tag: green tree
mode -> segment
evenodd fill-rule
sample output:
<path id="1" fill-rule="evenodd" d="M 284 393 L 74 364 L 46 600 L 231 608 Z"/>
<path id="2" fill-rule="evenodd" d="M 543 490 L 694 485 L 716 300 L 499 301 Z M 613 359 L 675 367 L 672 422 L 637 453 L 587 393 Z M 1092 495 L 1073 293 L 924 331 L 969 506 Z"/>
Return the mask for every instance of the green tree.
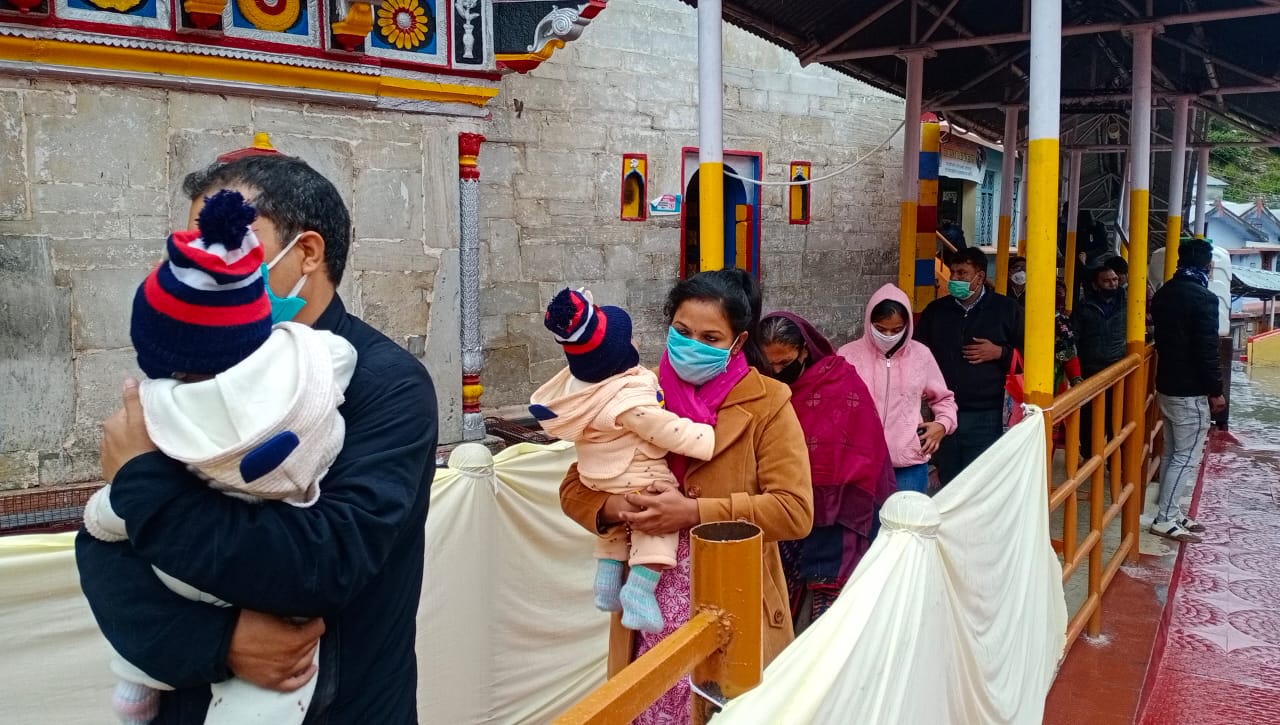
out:
<path id="1" fill-rule="evenodd" d="M 1215 148 L 1211 154 L 1210 173 L 1228 182 L 1229 186 L 1224 192 L 1224 199 L 1237 202 L 1248 202 L 1261 198 L 1269 205 L 1280 205 L 1280 150 L 1270 148 L 1237 146 Z M 1250 135 L 1215 122 L 1210 125 L 1207 137 L 1211 143 L 1248 142 L 1255 140 Z"/>

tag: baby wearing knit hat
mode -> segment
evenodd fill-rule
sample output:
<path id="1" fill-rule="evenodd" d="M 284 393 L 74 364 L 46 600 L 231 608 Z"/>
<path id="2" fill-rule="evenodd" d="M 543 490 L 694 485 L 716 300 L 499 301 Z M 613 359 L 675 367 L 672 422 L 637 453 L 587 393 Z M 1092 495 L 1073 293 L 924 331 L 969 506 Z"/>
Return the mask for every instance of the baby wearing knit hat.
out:
<path id="1" fill-rule="evenodd" d="M 314 504 L 320 493 L 318 485 L 344 445 L 345 423 L 338 410 L 355 367 L 356 352 L 346 339 L 287 320 L 273 325 L 273 309 L 262 245 L 249 227 L 257 213 L 237 192 L 223 191 L 209 198 L 199 216 L 199 232 L 183 231 L 169 236 L 166 261 L 149 274 L 135 295 L 130 332 L 140 369 L 148 376 L 138 389 L 147 430 L 156 447 L 225 494 L 252 501 L 275 500 L 303 508 Z M 297 725 L 304 720 L 317 679 L 295 693 L 278 693 L 236 678 L 212 685 L 213 697 L 205 724 L 242 725 L 249 723 Z M 117 715 L 126 725 L 149 723 L 158 713 L 159 691 L 173 689 L 117 656 L 111 666 L 119 679 L 112 702 Z M 126 541 L 128 525 L 111 507 L 110 484 L 96 492 L 85 506 L 84 521 L 88 533 L 104 541 Z M 173 591 L 192 600 L 219 606 L 232 606 L 155 569 L 157 576 Z"/>
<path id="2" fill-rule="evenodd" d="M 590 292 L 565 289 L 558 293 L 546 310 L 545 324 L 565 350 L 568 366 L 533 393 L 530 410 L 547 432 L 575 443 L 581 482 L 593 490 L 615 494 L 637 493 L 660 481 L 679 487 L 665 460 L 669 452 L 708 461 L 714 453 L 714 434 L 711 426 L 690 421 L 666 410 L 656 374 L 639 365 L 639 356 L 632 342 L 632 320 L 620 307 L 594 305 Z M 658 633 L 665 624 L 654 593 L 663 570 L 676 565 L 678 534 L 654 536 L 616 526 L 600 535 L 595 546 L 597 569 L 594 590 L 597 609 L 623 612 L 622 624 L 630 629 Z M 623 586 L 624 561 L 632 568 Z"/>

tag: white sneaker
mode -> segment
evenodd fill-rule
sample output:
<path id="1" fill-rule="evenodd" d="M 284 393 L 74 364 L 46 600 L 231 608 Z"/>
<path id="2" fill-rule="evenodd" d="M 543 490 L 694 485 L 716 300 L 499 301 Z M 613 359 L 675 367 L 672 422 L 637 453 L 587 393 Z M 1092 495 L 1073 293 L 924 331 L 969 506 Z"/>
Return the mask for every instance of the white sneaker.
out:
<path id="1" fill-rule="evenodd" d="M 1150 533 L 1155 535 L 1182 543 L 1201 543 L 1203 539 L 1181 525 L 1178 520 L 1169 520 L 1169 521 L 1153 523 L 1149 529 Z"/>
<path id="2" fill-rule="evenodd" d="M 1181 527 L 1193 533 L 1202 533 L 1206 530 L 1204 525 L 1185 515 L 1175 520 Z"/>

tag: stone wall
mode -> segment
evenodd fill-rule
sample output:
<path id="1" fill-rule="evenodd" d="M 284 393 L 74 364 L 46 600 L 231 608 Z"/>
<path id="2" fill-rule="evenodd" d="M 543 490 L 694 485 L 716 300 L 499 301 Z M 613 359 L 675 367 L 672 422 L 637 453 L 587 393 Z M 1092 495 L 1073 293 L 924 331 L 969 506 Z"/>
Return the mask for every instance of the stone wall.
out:
<path id="1" fill-rule="evenodd" d="M 137 285 L 161 255 L 167 232 L 185 225 L 189 202 L 180 195 L 182 176 L 210 162 L 219 153 L 249 145 L 255 131 L 268 131 L 278 150 L 303 157 L 333 181 L 353 212 L 355 239 L 350 266 L 340 291 L 352 310 L 418 355 L 433 373 L 440 399 L 442 441 L 460 438 L 460 347 L 457 313 L 457 132 L 481 130 L 482 122 L 116 86 L 59 83 L 0 77 L 0 401 L 0 490 L 92 480 L 99 476 L 97 453 L 101 421 L 119 406 L 121 379 L 137 373 L 128 335 L 131 301 Z"/>
<path id="2" fill-rule="evenodd" d="M 532 389 L 564 365 L 563 353 L 540 323 L 544 304 L 565 285 L 589 285 L 599 303 L 623 305 L 631 312 L 644 362 L 655 364 L 666 334 L 660 304 L 677 275 L 680 237 L 678 216 L 640 222 L 619 222 L 619 178 L 622 153 L 647 153 L 651 196 L 679 192 L 681 146 L 697 146 L 696 12 L 677 0 L 630 0 L 611 3 L 581 36 L 529 75 L 505 78 L 481 156 L 484 278 L 482 309 L 486 353 L 484 406 L 495 407 L 525 403 Z M 788 225 L 782 187 L 765 188 L 762 213 L 761 266 L 767 308 L 789 308 L 807 316 L 835 340 L 846 341 L 860 326 L 864 302 L 876 287 L 896 279 L 898 198 L 903 137 L 899 131 L 891 146 L 836 180 L 813 186 L 811 226 Z M 887 137 L 904 118 L 902 101 L 821 67 L 800 68 L 793 55 L 731 26 L 725 30 L 725 148 L 764 152 L 765 179 L 783 180 L 790 160 L 811 160 L 815 176 L 829 173 L 867 154 Z"/>
<path id="3" fill-rule="evenodd" d="M 676 276 L 679 254 L 678 217 L 620 223 L 618 175 L 623 152 L 649 154 L 651 195 L 679 192 L 680 148 L 697 145 L 695 11 L 677 0 L 631 0 L 613 3 L 575 40 L 531 75 L 506 77 L 489 122 L 120 86 L 35 81 L 0 75 L 0 401 L 0 490 L 95 480 L 100 422 L 118 406 L 121 379 L 136 374 L 127 323 L 134 289 L 161 254 L 166 233 L 185 224 L 188 203 L 180 194 L 181 177 L 228 150 L 247 146 L 256 131 L 268 132 L 279 150 L 302 157 L 331 179 L 352 208 L 356 243 L 341 291 L 350 308 L 420 357 L 434 375 L 441 403 L 441 441 L 460 438 L 456 133 L 479 130 L 490 138 L 481 152 L 486 407 L 525 403 L 531 390 L 563 365 L 562 352 L 541 325 L 543 305 L 563 285 L 590 285 L 599 301 L 628 307 L 645 362 L 655 363 L 665 334 L 660 304 Z M 896 276 L 896 227 L 901 138 L 840 179 L 813 187 L 811 226 L 786 223 L 783 188 L 767 188 L 763 196 L 761 263 L 767 306 L 805 313 L 837 342 L 855 333 L 868 293 Z M 902 121 L 901 101 L 822 68 L 801 69 L 789 53 L 730 27 L 725 36 L 725 147 L 764 153 L 766 179 L 782 179 L 790 159 L 808 159 L 819 176 L 866 155 Z"/>

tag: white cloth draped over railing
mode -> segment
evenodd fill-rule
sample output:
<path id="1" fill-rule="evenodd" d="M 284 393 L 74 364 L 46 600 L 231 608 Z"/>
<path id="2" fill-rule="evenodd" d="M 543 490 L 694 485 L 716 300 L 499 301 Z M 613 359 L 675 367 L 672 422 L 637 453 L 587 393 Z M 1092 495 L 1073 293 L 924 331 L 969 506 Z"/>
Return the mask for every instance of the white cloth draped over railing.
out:
<path id="1" fill-rule="evenodd" d="M 1037 723 L 1063 646 L 1066 617 L 1058 563 L 1050 547 L 1045 490 L 1046 458 L 1043 416 L 1032 415 L 932 500 L 917 494 L 897 494 L 885 507 L 882 533 L 836 604 L 768 669 L 763 686 L 730 704 L 714 724 L 752 723 Z M 419 712 L 422 723 L 479 724 L 545 723 L 604 681 L 608 618 L 592 608 L 592 537 L 562 514 L 558 486 L 575 453 L 570 444 L 549 446 L 519 445 L 493 456 L 475 444 L 458 448 L 434 482 L 428 523 L 423 597 L 418 616 Z M 0 722 L 102 723 L 111 720 L 109 654 L 78 588 L 71 535 L 0 537 Z"/>
<path id="2" fill-rule="evenodd" d="M 913 491 L 895 494 L 883 507 L 881 533 L 833 606 L 768 667 L 762 685 L 732 702 L 712 720 L 713 725 L 879 723 L 958 725 L 1042 722 L 1045 699 L 1064 649 L 1067 619 L 1060 564 L 1051 547 L 1046 490 L 1047 445 L 1044 416 L 1032 408 L 1027 418 L 932 499 Z"/>

